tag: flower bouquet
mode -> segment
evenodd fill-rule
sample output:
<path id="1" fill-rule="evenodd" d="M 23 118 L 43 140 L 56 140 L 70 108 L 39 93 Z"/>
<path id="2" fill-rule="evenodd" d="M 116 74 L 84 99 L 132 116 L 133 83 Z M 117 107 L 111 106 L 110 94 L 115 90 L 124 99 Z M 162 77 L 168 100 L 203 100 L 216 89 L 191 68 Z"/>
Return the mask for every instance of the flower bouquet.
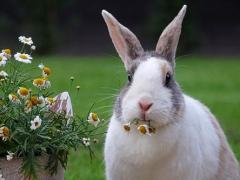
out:
<path id="1" fill-rule="evenodd" d="M 84 145 L 91 152 L 90 140 L 94 135 L 97 125 L 100 121 L 96 113 L 89 113 L 87 121 L 78 116 L 73 114 L 71 100 L 69 95 L 66 91 L 55 96 L 50 90 L 51 84 L 49 79 L 52 72 L 50 68 L 41 64 L 36 68 L 39 72 L 39 76 L 33 78 L 28 69 L 29 65 L 32 61 L 32 53 L 35 49 L 32 39 L 20 35 L 19 40 L 22 44 L 21 50 L 12 57 L 12 53 L 10 49 L 4 49 L 0 54 L 0 180 L 6 179 L 63 179 L 63 168 L 66 168 L 69 151 L 72 149 L 77 149 L 80 145 Z M 89 123 L 93 124 L 95 126 L 89 126 Z"/>

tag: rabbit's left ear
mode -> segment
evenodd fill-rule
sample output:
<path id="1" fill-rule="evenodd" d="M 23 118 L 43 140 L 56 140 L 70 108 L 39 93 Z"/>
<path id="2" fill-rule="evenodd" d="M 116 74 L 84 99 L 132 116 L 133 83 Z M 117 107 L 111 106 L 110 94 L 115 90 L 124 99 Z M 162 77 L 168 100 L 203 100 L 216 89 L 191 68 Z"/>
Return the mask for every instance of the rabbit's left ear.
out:
<path id="1" fill-rule="evenodd" d="M 178 43 L 181 32 L 182 22 L 185 15 L 187 6 L 185 5 L 184 5 L 178 14 L 169 25 L 165 28 L 160 37 L 157 44 L 156 48 L 156 52 L 168 60 L 173 66 L 174 68 L 175 62 L 175 56 Z"/>

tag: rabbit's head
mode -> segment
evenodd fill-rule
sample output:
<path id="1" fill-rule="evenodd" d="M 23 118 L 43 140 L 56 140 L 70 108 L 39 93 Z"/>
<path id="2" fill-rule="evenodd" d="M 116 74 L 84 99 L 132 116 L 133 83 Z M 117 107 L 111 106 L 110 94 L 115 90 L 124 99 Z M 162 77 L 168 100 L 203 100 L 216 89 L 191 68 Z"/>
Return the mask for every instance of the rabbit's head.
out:
<path id="1" fill-rule="evenodd" d="M 103 17 L 107 25 L 111 39 L 120 57 L 123 62 L 128 75 L 128 82 L 121 92 L 116 102 L 114 112 L 115 116 L 123 123 L 127 123 L 137 119 L 144 121 L 150 121 L 153 126 L 157 128 L 176 121 L 183 111 L 184 107 L 183 95 L 174 77 L 175 61 L 175 54 L 181 31 L 181 26 L 186 10 L 186 6 L 185 4 L 178 14 L 170 24 L 165 28 L 158 41 L 155 51 L 149 52 L 145 52 L 136 36 L 127 28 L 118 22 L 111 14 L 104 10 L 102 12 Z"/>

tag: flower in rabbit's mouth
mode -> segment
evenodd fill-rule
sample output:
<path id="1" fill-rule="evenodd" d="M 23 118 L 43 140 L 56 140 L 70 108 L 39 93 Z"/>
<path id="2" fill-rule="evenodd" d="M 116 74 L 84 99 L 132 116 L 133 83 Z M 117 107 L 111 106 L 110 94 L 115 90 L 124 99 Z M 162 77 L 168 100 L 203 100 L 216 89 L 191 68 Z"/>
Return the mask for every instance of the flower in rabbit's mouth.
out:
<path id="1" fill-rule="evenodd" d="M 7 155 L 6 156 L 7 161 L 9 161 L 13 159 L 14 153 L 13 153 L 9 151 L 7 153 L 9 154 Z"/>
<path id="2" fill-rule="evenodd" d="M 2 137 L 2 140 L 5 141 L 9 138 L 9 134 L 10 134 L 9 128 L 8 128 L 4 126 L 0 128 L 0 137 Z"/>
<path id="3" fill-rule="evenodd" d="M 42 76 L 45 77 L 49 76 L 51 73 L 51 69 L 50 68 L 43 65 L 44 64 L 39 64 L 38 66 L 42 71 Z"/>
<path id="4" fill-rule="evenodd" d="M 137 129 L 138 129 L 138 131 L 142 134 L 150 135 L 151 136 L 149 128 L 149 126 L 145 124 L 140 124 L 142 125 L 139 125 Z"/>
<path id="5" fill-rule="evenodd" d="M 21 98 L 25 99 L 29 96 L 30 92 L 30 90 L 24 87 L 20 87 L 17 92 L 20 96 Z"/>
<path id="6" fill-rule="evenodd" d="M 18 38 L 20 42 L 24 44 L 31 45 L 33 44 L 32 38 L 30 37 L 28 37 L 28 38 L 24 36 L 21 36 Z"/>
<path id="7" fill-rule="evenodd" d="M 100 121 L 100 119 L 99 119 L 97 114 L 92 112 L 91 112 L 88 117 L 88 121 L 89 123 L 95 125 L 93 126 L 97 126 Z"/>
<path id="8" fill-rule="evenodd" d="M 31 124 L 30 128 L 33 130 L 35 130 L 41 126 L 42 121 L 40 117 L 38 116 L 36 116 L 32 122 L 31 120 Z"/>
<path id="9" fill-rule="evenodd" d="M 19 53 L 19 52 L 15 54 L 14 57 L 16 60 L 24 63 L 31 63 L 32 58 L 29 54 L 23 53 Z"/>
<path id="10" fill-rule="evenodd" d="M 0 66 L 5 66 L 7 59 L 5 55 L 3 54 L 5 53 L 0 53 Z"/>
<path id="11" fill-rule="evenodd" d="M 130 125 L 131 127 L 130 121 L 129 123 L 123 124 L 123 127 L 126 132 L 129 132 L 131 129 Z"/>
<path id="12" fill-rule="evenodd" d="M 11 50 L 9 49 L 3 49 L 2 52 L 7 59 L 11 58 Z"/>
<path id="13" fill-rule="evenodd" d="M 90 146 L 90 138 L 82 138 L 82 141 L 85 146 Z"/>

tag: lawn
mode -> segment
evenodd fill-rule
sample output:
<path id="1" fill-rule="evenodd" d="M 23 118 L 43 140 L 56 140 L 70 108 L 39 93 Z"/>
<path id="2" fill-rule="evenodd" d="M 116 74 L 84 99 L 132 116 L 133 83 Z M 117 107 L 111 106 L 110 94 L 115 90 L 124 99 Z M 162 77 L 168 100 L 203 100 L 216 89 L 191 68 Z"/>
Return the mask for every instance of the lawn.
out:
<path id="1" fill-rule="evenodd" d="M 209 58 L 191 57 L 183 57 L 177 59 L 177 79 L 184 92 L 198 99 L 209 107 L 219 120 L 224 129 L 232 147 L 239 160 L 240 160 L 240 109 L 240 59 Z M 111 107 L 115 96 L 127 78 L 120 60 L 116 57 L 107 57 L 57 57 L 37 58 L 36 63 L 42 62 L 53 69 L 53 74 L 51 78 L 53 87 L 56 93 L 67 90 L 71 92 L 75 112 L 85 117 L 93 102 L 95 103 L 94 110 L 98 113 L 101 118 L 108 119 L 111 114 Z M 100 180 L 104 179 L 104 173 L 103 148 L 101 144 L 103 143 L 103 137 L 98 145 L 94 148 L 95 156 L 91 162 L 87 150 L 81 149 L 77 152 L 72 152 L 69 161 L 69 165 L 64 176 L 66 180 Z M 70 87 L 70 76 L 75 76 L 74 84 Z M 81 85 L 79 93 L 77 95 L 76 85 Z"/>

